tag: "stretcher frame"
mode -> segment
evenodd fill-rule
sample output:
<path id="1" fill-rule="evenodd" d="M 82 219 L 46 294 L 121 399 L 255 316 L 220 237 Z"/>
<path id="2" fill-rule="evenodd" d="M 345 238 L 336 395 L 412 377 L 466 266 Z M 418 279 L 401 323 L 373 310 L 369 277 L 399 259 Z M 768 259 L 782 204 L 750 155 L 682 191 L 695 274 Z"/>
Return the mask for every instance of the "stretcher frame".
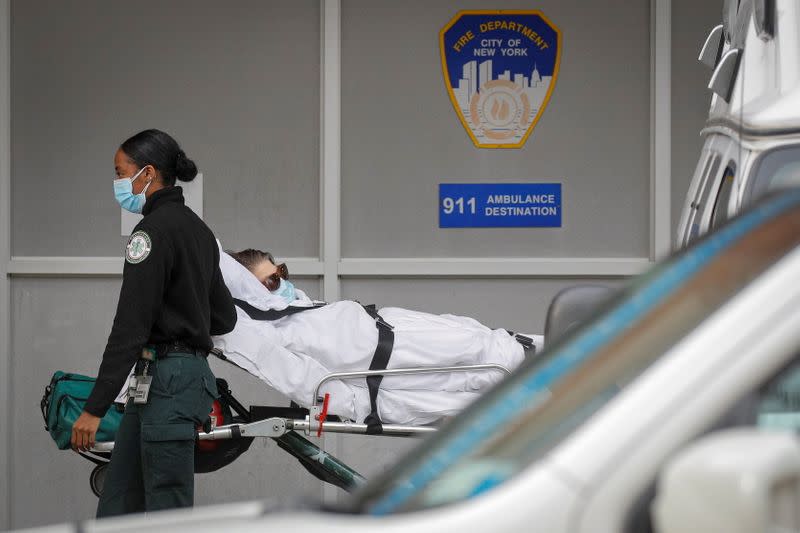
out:
<path id="1" fill-rule="evenodd" d="M 198 440 L 206 441 L 248 438 L 272 438 L 286 451 L 297 458 L 316 478 L 351 492 L 365 483 L 365 478 L 353 469 L 312 442 L 302 437 L 298 432 L 319 437 L 324 432 L 363 435 L 399 437 L 421 437 L 438 431 L 435 426 L 421 426 L 390 424 L 383 424 L 380 433 L 369 432 L 367 424 L 348 421 L 327 421 L 326 402 L 320 398 L 320 390 L 328 381 L 359 379 L 374 376 L 418 375 L 442 373 L 499 371 L 509 376 L 510 370 L 502 365 L 494 363 L 454 366 L 409 367 L 378 370 L 344 371 L 327 374 L 316 385 L 312 404 L 305 418 L 271 417 L 260 420 L 229 424 L 217 427 L 208 432 L 199 431 L 197 435 Z M 97 442 L 90 450 L 77 452 L 97 465 L 90 477 L 90 485 L 97 496 L 102 488 L 100 478 L 114 448 L 114 442 Z M 226 400 L 237 414 L 247 420 L 250 412 L 228 393 Z M 215 356 L 240 368 L 222 354 L 214 350 Z"/>
<path id="2" fill-rule="evenodd" d="M 329 381 L 336 380 L 364 378 L 372 376 L 386 376 L 479 371 L 499 371 L 509 375 L 510 371 L 502 365 L 492 363 L 457 366 L 433 367 L 414 367 L 378 370 L 352 371 L 331 373 L 322 378 L 315 388 L 314 400 L 307 416 L 303 419 L 298 418 L 273 417 L 253 422 L 229 424 L 217 427 L 208 432 L 198 432 L 198 440 L 223 440 L 241 438 L 278 438 L 292 431 L 301 431 L 307 436 L 313 433 L 320 437 L 323 432 L 367 435 L 367 425 L 350 421 L 336 422 L 326 421 L 324 416 L 319 394 L 321 387 Z M 436 431 L 437 427 L 390 424 L 382 424 L 383 431 L 376 435 L 403 437 L 425 435 Z M 109 452 L 113 450 L 113 442 L 100 442 L 92 450 L 102 452 Z"/>
<path id="3" fill-rule="evenodd" d="M 510 370 L 501 365 L 492 363 L 471 365 L 436 367 L 412 367 L 391 369 L 337 372 L 329 374 L 322 378 L 315 387 L 314 400 L 305 419 L 296 419 L 275 417 L 247 424 L 237 424 L 221 426 L 208 433 L 198 433 L 198 439 L 205 440 L 226 439 L 244 437 L 264 437 L 275 438 L 283 435 L 290 431 L 301 431 L 308 435 L 315 433 L 319 437 L 324 432 L 369 435 L 367 424 L 348 421 L 340 422 L 327 422 L 324 405 L 320 405 L 320 390 L 325 383 L 333 380 L 354 379 L 379 376 L 413 375 L 475 371 L 500 371 L 510 375 Z M 436 431 L 436 427 L 389 424 L 382 424 L 382 431 L 376 435 L 403 437 L 425 435 Z"/>

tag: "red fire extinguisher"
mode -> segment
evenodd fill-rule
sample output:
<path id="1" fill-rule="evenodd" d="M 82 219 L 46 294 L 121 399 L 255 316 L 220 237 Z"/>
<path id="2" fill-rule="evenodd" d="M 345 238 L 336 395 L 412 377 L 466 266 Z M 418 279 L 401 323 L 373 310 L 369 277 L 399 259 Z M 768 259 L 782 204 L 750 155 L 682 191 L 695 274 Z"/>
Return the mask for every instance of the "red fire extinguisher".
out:
<path id="1" fill-rule="evenodd" d="M 212 430 L 219 426 L 224 425 L 224 417 L 221 404 L 218 400 L 213 400 L 212 407 L 209 415 L 210 421 L 210 429 Z M 199 451 L 212 451 L 216 449 L 218 445 L 218 442 L 211 440 L 198 440 L 197 442 Z M 203 426 L 198 426 L 198 431 L 203 431 Z"/>

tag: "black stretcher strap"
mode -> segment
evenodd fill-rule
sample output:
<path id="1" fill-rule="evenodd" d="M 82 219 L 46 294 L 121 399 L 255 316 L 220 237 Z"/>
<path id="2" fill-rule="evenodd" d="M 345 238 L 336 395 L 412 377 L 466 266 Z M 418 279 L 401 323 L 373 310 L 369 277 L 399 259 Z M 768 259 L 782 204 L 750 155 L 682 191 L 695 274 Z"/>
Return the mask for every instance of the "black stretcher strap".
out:
<path id="1" fill-rule="evenodd" d="M 394 336 L 393 327 L 385 321 L 377 312 L 375 305 L 362 305 L 365 311 L 374 319 L 379 334 L 378 343 L 369 368 L 371 370 L 385 370 L 388 365 L 394 342 Z M 243 310 L 252 320 L 267 321 L 275 320 L 301 312 L 313 309 L 317 309 L 327 304 L 316 304 L 310 307 L 296 307 L 290 306 L 283 310 L 261 310 L 242 300 L 233 298 L 234 304 Z M 367 425 L 367 434 L 382 434 L 382 422 L 378 414 L 377 397 L 379 388 L 384 376 L 370 376 L 366 378 L 370 400 L 370 412 L 363 422 Z M 228 359 L 216 349 L 214 352 L 219 358 Z"/>
<path id="2" fill-rule="evenodd" d="M 379 334 L 377 346 L 370 365 L 369 370 L 386 370 L 392 352 L 394 341 L 394 336 L 393 327 L 385 321 L 378 313 L 374 305 L 363 306 L 368 314 L 375 319 L 376 326 Z M 381 434 L 383 429 L 382 422 L 378 414 L 377 401 L 377 396 L 383 376 L 378 375 L 376 376 L 370 376 L 366 378 L 370 400 L 370 412 L 363 422 L 367 425 L 366 433 L 372 435 Z"/>
<path id="3" fill-rule="evenodd" d="M 245 301 L 234 298 L 234 304 L 240 308 L 253 320 L 266 321 L 272 321 L 301 312 L 319 308 L 327 305 L 326 303 L 316 304 L 307 307 L 293 306 L 289 306 L 282 310 L 264 310 L 257 308 Z"/>
<path id="4" fill-rule="evenodd" d="M 516 333 L 510 330 L 506 330 L 509 334 L 514 337 L 517 342 L 522 345 L 525 350 L 527 351 L 532 349 L 535 354 L 536 348 L 533 339 L 524 335 Z"/>

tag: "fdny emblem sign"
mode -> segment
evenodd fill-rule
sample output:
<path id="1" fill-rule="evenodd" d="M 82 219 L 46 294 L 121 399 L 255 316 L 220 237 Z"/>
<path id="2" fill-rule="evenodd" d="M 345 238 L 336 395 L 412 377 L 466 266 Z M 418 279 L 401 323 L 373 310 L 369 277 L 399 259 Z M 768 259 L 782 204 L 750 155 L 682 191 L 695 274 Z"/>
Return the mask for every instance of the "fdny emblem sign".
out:
<path id="1" fill-rule="evenodd" d="M 461 11 L 440 31 L 440 53 L 445 83 L 452 103 L 464 127 L 476 146 L 480 148 L 519 148 L 523 146 L 543 112 L 552 94 L 558 74 L 561 48 L 561 32 L 539 11 Z"/>

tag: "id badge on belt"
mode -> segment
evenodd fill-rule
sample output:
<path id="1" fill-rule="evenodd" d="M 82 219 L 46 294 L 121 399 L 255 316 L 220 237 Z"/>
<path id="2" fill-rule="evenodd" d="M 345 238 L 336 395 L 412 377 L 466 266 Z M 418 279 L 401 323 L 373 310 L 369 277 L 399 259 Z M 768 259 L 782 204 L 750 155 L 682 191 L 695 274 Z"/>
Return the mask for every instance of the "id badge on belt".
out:
<path id="1" fill-rule="evenodd" d="M 141 375 L 137 372 L 132 377 L 129 386 L 129 396 L 133 398 L 133 404 L 146 404 L 148 400 L 150 387 L 152 382 L 152 377 L 149 373 L 150 364 L 154 359 L 152 350 L 145 348 L 142 357 L 143 361 Z"/>
<path id="2" fill-rule="evenodd" d="M 134 404 L 146 404 L 148 400 L 150 387 L 152 380 L 152 376 L 143 376 L 134 377 L 137 381 L 133 394 Z"/>

